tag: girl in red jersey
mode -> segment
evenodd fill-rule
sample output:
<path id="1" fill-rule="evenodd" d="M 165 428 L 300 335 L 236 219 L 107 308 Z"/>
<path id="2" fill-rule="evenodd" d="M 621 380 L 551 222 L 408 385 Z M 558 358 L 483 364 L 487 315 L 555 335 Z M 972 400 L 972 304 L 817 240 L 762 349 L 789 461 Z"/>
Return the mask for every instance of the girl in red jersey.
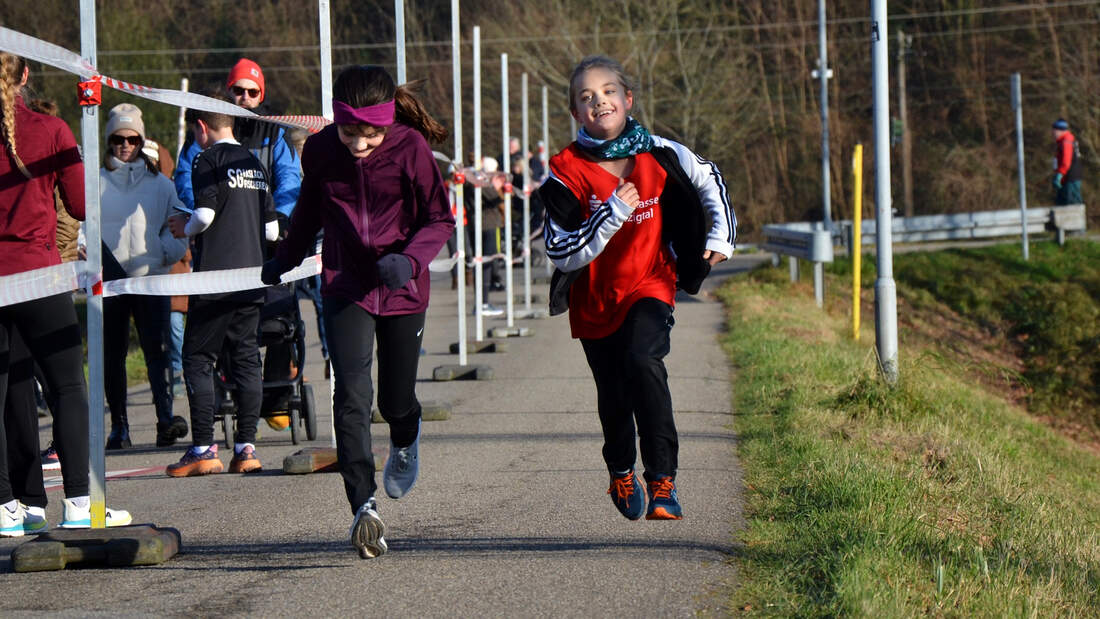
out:
<path id="1" fill-rule="evenodd" d="M 736 220 L 718 167 L 678 143 L 652 135 L 628 114 L 634 103 L 634 91 L 620 64 L 605 56 L 589 56 L 572 71 L 569 97 L 570 111 L 580 126 L 576 141 L 550 160 L 550 177 L 538 191 L 548 213 L 545 235 L 547 254 L 557 268 L 551 282 L 551 314 L 569 311 L 572 336 L 580 339 L 596 383 L 599 415 L 604 435 L 603 454 L 611 476 L 609 492 L 616 507 L 628 519 L 682 519 L 682 510 L 675 490 L 678 444 L 664 358 L 668 354 L 676 288 L 695 294 L 712 266 L 732 255 Z M 640 441 L 647 493 L 635 475 L 635 423 Z"/>

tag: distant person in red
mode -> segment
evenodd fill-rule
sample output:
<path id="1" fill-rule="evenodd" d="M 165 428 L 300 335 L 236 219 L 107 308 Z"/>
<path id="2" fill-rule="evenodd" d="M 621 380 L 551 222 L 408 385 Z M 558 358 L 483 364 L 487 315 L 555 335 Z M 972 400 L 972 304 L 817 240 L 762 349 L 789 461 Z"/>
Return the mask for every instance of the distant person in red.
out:
<path id="1" fill-rule="evenodd" d="M 1052 124 L 1052 130 L 1055 143 L 1055 170 L 1052 183 L 1055 191 L 1055 205 L 1082 204 L 1083 200 L 1081 191 L 1082 167 L 1079 147 L 1075 136 L 1070 132 L 1068 123 L 1063 119 L 1059 119 Z"/>

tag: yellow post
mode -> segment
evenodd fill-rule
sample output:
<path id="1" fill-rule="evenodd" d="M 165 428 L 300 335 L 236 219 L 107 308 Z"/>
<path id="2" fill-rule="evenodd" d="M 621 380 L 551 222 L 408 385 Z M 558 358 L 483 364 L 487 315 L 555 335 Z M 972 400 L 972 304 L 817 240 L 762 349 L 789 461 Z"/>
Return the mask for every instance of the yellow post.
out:
<path id="1" fill-rule="evenodd" d="M 862 190 L 862 144 L 856 144 L 852 161 L 854 178 L 853 186 L 854 198 L 853 214 L 852 257 L 853 279 L 853 338 L 858 342 L 860 334 L 861 268 Z"/>

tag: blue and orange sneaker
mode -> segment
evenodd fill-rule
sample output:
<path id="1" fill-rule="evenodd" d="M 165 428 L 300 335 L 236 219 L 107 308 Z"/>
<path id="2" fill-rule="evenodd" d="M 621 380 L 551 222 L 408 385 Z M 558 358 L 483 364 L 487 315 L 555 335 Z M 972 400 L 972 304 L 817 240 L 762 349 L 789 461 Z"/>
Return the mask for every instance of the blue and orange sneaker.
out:
<path id="1" fill-rule="evenodd" d="M 614 504 L 623 516 L 631 520 L 636 520 L 640 518 L 645 510 L 645 500 L 642 485 L 632 469 L 623 475 L 612 473 L 608 493 L 611 497 Z"/>
<path id="2" fill-rule="evenodd" d="M 649 506 L 646 515 L 646 520 L 682 520 L 682 509 L 678 499 L 673 478 L 669 476 L 662 476 L 648 483 Z"/>
<path id="3" fill-rule="evenodd" d="M 203 475 L 223 472 L 223 466 L 217 455 L 217 445 L 215 444 L 200 452 L 195 446 L 189 448 L 178 462 L 170 465 L 166 469 L 167 476 L 182 477 Z"/>

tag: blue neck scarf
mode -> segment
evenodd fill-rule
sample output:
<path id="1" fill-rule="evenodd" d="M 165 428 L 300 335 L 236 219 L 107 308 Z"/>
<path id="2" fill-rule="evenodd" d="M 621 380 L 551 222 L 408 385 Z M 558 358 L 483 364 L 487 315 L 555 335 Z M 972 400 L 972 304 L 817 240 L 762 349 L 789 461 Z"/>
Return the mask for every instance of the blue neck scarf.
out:
<path id="1" fill-rule="evenodd" d="M 581 149 L 598 160 L 609 160 L 625 158 L 650 151 L 653 147 L 653 139 L 649 132 L 632 117 L 628 117 L 624 130 L 617 137 L 605 140 L 601 140 L 591 137 L 582 126 L 578 131 L 576 142 Z"/>

